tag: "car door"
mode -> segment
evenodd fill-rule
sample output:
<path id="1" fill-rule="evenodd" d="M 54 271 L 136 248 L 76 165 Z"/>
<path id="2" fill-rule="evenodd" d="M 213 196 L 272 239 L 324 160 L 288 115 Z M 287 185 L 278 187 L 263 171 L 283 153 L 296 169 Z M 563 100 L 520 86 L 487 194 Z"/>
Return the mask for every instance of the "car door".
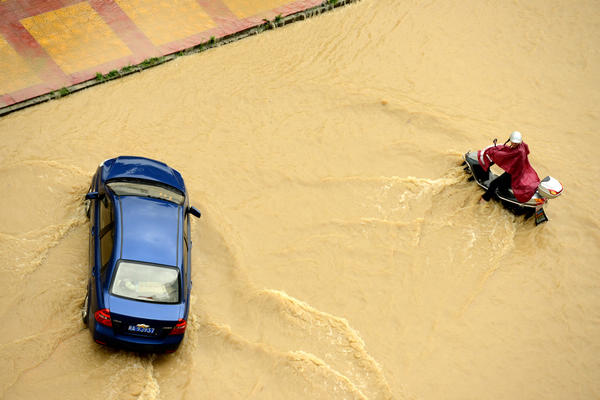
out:
<path id="1" fill-rule="evenodd" d="M 97 228 L 97 223 L 96 219 L 97 213 L 97 202 L 94 198 L 94 200 L 90 200 L 89 218 L 90 222 L 89 243 L 89 260 L 88 264 L 89 266 L 88 273 L 90 277 L 92 275 L 92 271 L 96 264 L 96 250 Z"/>
<path id="2" fill-rule="evenodd" d="M 191 281 L 191 248 L 190 225 L 190 221 L 189 214 L 185 213 L 184 229 L 183 240 L 183 277 L 184 295 L 187 303 L 189 299 L 192 284 Z"/>
<path id="3" fill-rule="evenodd" d="M 90 219 L 92 224 L 90 239 L 90 310 L 92 314 L 97 310 L 105 307 L 103 296 L 103 284 L 105 284 L 107 269 L 111 258 L 114 245 L 114 210 L 112 201 L 109 195 L 100 183 L 98 190 L 98 199 L 94 201 L 93 215 Z"/>
<path id="4" fill-rule="evenodd" d="M 89 219 L 90 223 L 89 242 L 89 247 L 88 276 L 92 276 L 92 271 L 96 263 L 95 257 L 96 253 L 97 222 L 96 218 L 97 216 L 97 199 L 89 199 L 87 207 L 87 215 Z M 98 173 L 96 173 L 93 178 L 88 192 L 97 192 L 97 181 Z"/>

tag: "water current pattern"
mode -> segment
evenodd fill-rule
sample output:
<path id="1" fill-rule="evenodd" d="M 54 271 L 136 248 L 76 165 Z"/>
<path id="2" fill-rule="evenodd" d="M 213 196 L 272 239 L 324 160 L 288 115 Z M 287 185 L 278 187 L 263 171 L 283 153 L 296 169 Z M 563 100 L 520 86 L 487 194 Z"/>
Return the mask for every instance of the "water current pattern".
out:
<path id="1" fill-rule="evenodd" d="M 600 397 L 600 216 L 594 201 L 599 197 L 600 101 L 600 5 L 594 1 L 480 2 L 363 0 L 334 11 L 199 54 L 182 57 L 155 68 L 0 118 L 0 285 L 0 398 L 7 399 L 522 399 L 595 399 Z M 192 223 L 192 306 L 184 343 L 174 354 L 142 355 L 96 345 L 79 317 L 86 286 L 89 229 L 83 197 L 99 162 L 118 155 L 138 155 L 165 161 L 183 174 L 192 202 L 204 215 Z M 529 159 L 541 178 L 549 174 L 563 182 L 565 193 L 546 207 L 550 222 L 536 227 L 532 221 L 513 215 L 496 202 L 480 203 L 481 189 L 468 179 L 460 165 L 464 152 L 488 146 L 496 136 L 502 143 L 514 129 L 521 131 L 532 152 Z"/>

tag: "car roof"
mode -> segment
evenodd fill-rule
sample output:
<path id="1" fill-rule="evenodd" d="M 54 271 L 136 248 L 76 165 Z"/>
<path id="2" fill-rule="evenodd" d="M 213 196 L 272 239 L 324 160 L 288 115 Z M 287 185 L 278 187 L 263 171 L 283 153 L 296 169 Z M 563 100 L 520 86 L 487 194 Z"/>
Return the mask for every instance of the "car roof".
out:
<path id="1" fill-rule="evenodd" d="M 166 184 L 179 190 L 185 194 L 185 187 L 183 179 L 180 173 L 174 169 L 161 162 L 142 157 L 126 156 L 121 156 L 103 162 L 104 170 L 103 180 L 106 181 L 118 179 L 138 179 L 152 181 Z"/>
<path id="2" fill-rule="evenodd" d="M 182 207 L 167 201 L 151 198 L 132 196 L 119 196 L 117 200 L 121 238 L 121 254 L 118 258 L 174 266 L 178 266 L 178 256 L 180 260 L 183 255 L 178 255 L 180 244 L 180 233 L 182 229 L 181 212 Z"/>

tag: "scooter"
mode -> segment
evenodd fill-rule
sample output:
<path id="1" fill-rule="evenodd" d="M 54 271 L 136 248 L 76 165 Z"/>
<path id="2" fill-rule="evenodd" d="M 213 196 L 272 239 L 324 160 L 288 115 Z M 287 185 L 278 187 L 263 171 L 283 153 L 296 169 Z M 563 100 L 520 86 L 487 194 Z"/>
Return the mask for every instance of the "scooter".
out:
<path id="1" fill-rule="evenodd" d="M 544 209 L 550 199 L 556 198 L 562 194 L 563 188 L 562 184 L 557 180 L 550 176 L 546 176 L 541 182 L 532 198 L 524 203 L 517 201 L 511 188 L 498 188 L 495 193 L 496 198 L 500 200 L 505 207 L 517 215 L 525 215 L 526 220 L 535 214 L 535 222 L 536 226 L 540 224 L 549 221 Z M 498 177 L 490 168 L 487 172 L 483 170 L 478 159 L 478 151 L 470 151 L 464 154 L 464 159 L 465 171 L 471 174 L 469 181 L 475 180 L 477 184 L 485 190 L 487 190 L 491 182 Z M 497 141 L 495 138 L 494 144 L 495 146 Z"/>

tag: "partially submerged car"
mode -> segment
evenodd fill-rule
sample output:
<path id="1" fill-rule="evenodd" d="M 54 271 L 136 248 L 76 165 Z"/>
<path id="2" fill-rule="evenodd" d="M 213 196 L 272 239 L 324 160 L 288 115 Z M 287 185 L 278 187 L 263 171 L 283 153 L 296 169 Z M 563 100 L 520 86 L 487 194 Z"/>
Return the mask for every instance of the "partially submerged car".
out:
<path id="1" fill-rule="evenodd" d="M 92 179 L 91 185 L 86 197 L 91 228 L 89 238 L 89 275 L 82 315 L 83 322 L 88 326 L 95 341 L 100 344 L 126 348 L 134 351 L 171 352 L 176 350 L 182 341 L 187 325 L 191 286 L 191 254 L 190 215 L 200 218 L 200 212 L 190 205 L 183 179 L 180 173 L 161 162 L 141 157 L 122 156 L 102 162 Z"/>

